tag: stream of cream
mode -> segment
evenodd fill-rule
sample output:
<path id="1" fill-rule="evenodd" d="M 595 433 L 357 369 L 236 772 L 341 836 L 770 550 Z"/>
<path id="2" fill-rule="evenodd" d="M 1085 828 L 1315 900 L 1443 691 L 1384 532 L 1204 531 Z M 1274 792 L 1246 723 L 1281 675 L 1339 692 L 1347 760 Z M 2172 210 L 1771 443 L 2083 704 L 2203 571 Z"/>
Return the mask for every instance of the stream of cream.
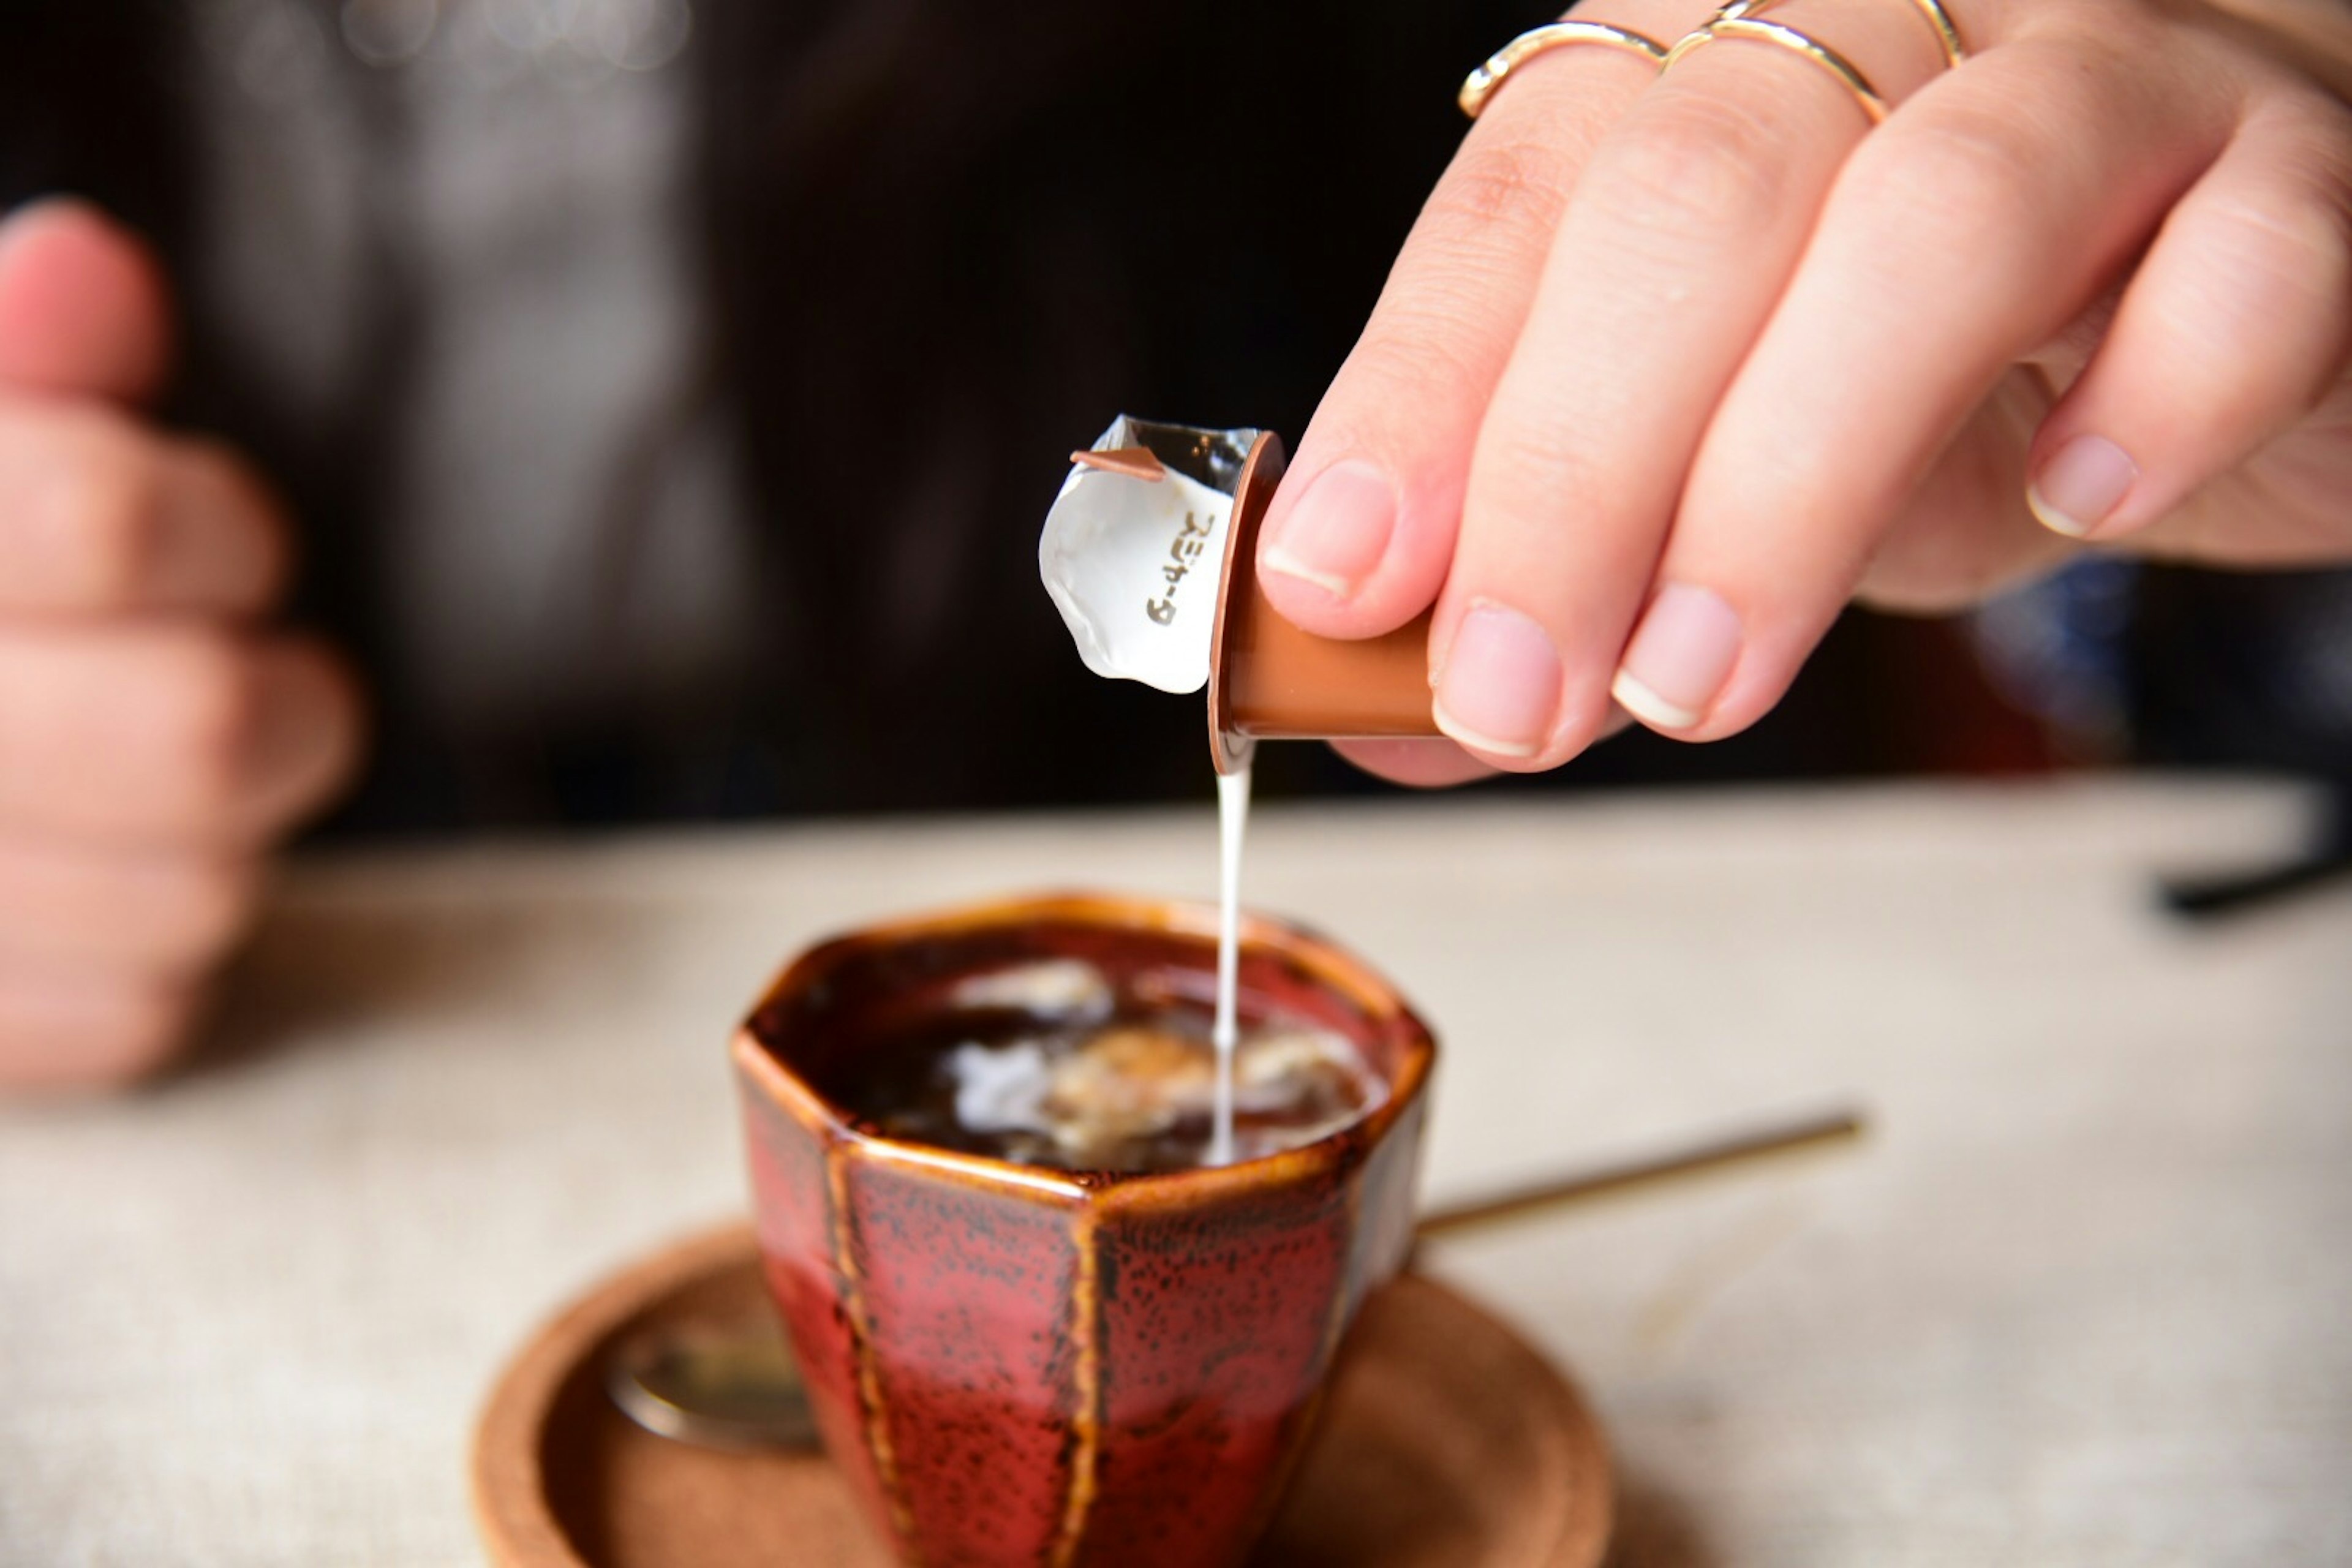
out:
<path id="1" fill-rule="evenodd" d="M 1231 1163 L 1234 1157 L 1234 1067 L 1238 1042 L 1237 998 L 1238 985 L 1240 884 L 1243 843 L 1250 797 L 1250 773 L 1246 768 L 1218 774 L 1221 895 L 1216 1006 L 1213 1036 L 1217 1060 L 1213 1134 L 1207 1163 L 1214 1166 Z"/>

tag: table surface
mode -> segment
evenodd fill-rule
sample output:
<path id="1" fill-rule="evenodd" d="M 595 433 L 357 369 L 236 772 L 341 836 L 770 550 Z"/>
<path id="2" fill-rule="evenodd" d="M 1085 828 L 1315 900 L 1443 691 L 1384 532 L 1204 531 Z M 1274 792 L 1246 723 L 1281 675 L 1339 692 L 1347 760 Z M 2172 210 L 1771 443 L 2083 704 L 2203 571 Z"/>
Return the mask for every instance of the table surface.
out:
<path id="1" fill-rule="evenodd" d="M 1493 1304 L 1585 1381 L 1619 1445 L 1627 1564 L 2266 1564 L 2352 1561 L 2352 897 L 2339 890 L 2196 929 L 2158 910 L 2157 873 L 2255 863 L 2294 848 L 2314 802 L 2271 783 L 2149 781 L 1414 803 L 1261 812 L 1247 868 L 1251 900 L 1336 932 L 1402 980 L 1444 1037 L 1429 1187 L 1441 1200 L 1849 1101 L 1873 1120 L 1861 1146 L 1622 1198 L 1442 1246 L 1429 1265 Z M 733 1017 L 789 949 L 868 917 L 1028 887 L 1093 883 L 1206 894 L 1213 882 L 1213 812 L 1197 810 L 848 826 L 319 858 L 290 870 L 224 1015 L 220 1059 L 164 1087 L 113 1101 L 0 1109 L 0 1559 L 40 1564 L 431 1564 L 475 1562 L 463 1477 L 469 1423 L 500 1362 L 547 1310 L 604 1271 L 743 1201 L 723 1043 Z"/>

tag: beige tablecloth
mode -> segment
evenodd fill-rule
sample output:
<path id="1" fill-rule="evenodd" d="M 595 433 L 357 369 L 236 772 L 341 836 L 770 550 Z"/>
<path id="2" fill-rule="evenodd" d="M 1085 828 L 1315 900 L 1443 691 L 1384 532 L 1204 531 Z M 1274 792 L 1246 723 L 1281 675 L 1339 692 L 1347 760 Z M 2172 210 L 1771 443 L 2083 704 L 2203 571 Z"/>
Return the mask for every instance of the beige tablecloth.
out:
<path id="1" fill-rule="evenodd" d="M 1625 1468 L 1626 1561 L 1678 1565 L 2281 1564 L 2352 1562 L 2352 892 L 2327 893 L 2201 931 L 2170 921 L 2150 897 L 2156 872 L 2259 859 L 2292 847 L 2310 803 L 2284 786 L 2124 783 L 1513 803 L 1468 799 L 1261 814 L 1248 870 L 1252 900 L 1334 931 L 1398 975 L 1445 1036 L 1431 1186 L 1445 1197 L 1851 1098 L 1875 1120 L 1860 1150 L 1617 1202 L 1443 1247 L 1433 1265 L 1493 1302 L 1582 1377 L 1611 1423 Z M 0 1109 L 0 1562 L 45 1564 L 434 1564 L 475 1562 L 462 1475 L 468 1423 L 501 1358 L 561 1298 L 635 1253 L 741 1205 L 723 1036 L 776 960 L 815 934 L 885 912 L 1031 886 L 1097 883 L 1208 894 L 1213 880 L 1212 812 L 1208 810 L 798 829 L 314 860 L 291 872 L 223 1026 L 228 1059 L 158 1090 L 107 1104 Z"/>

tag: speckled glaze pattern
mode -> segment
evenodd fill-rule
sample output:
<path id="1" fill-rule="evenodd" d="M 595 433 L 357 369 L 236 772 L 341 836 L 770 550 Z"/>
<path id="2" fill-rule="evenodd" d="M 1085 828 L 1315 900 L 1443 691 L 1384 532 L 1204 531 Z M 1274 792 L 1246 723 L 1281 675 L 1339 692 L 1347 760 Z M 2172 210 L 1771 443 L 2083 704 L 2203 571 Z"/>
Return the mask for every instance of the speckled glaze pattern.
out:
<path id="1" fill-rule="evenodd" d="M 1257 919 L 1244 929 L 1244 1004 L 1304 1014 L 1349 1034 L 1390 1088 L 1386 1101 L 1351 1127 L 1297 1151 L 1220 1169 L 1141 1174 L 1043 1171 L 884 1139 L 854 1123 L 813 1087 L 844 1032 L 827 1021 L 845 1009 L 920 1007 L 924 986 L 953 965 L 1078 955 L 1112 969 L 1213 973 L 1215 911 L 1206 906 L 1074 894 L 1007 902 L 896 923 L 818 946 L 788 967 L 733 1040 L 766 1278 L 793 1339 L 828 1447 L 903 1562 L 927 1568 L 1218 1568 L 1241 1562 L 1266 1521 L 1305 1439 L 1335 1347 L 1366 1293 L 1400 1268 L 1407 1250 L 1433 1037 L 1393 990 L 1356 959 L 1295 928 Z"/>

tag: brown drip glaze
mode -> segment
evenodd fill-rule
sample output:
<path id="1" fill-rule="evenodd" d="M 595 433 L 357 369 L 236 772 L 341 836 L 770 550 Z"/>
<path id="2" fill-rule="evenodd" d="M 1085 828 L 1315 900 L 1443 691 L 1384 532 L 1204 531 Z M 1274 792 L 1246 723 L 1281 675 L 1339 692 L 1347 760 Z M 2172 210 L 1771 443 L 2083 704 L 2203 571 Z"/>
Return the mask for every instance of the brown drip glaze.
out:
<path id="1" fill-rule="evenodd" d="M 1267 432 L 1254 446 L 1238 484 L 1220 588 L 1208 690 L 1213 759 L 1220 773 L 1246 767 L 1255 742 L 1263 739 L 1427 738 L 1438 735 L 1427 672 L 1428 612 L 1386 636 L 1354 641 L 1309 636 L 1278 614 L 1265 599 L 1256 574 L 1257 536 L 1286 462 L 1280 438 Z"/>

